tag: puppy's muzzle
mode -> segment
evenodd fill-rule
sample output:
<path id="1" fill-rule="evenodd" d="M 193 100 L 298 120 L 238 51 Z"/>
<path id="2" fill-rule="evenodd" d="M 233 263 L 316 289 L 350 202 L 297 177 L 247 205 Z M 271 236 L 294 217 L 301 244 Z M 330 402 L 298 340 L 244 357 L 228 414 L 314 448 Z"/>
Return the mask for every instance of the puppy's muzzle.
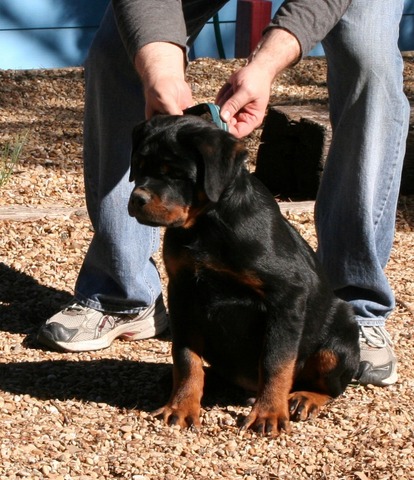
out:
<path id="1" fill-rule="evenodd" d="M 145 189 L 137 187 L 133 191 L 130 196 L 128 206 L 128 212 L 130 216 L 135 217 L 141 212 L 144 207 L 150 203 L 152 198 L 150 193 Z"/>
<path id="2" fill-rule="evenodd" d="M 151 198 L 151 196 L 149 192 L 144 189 L 140 188 L 135 188 L 131 194 L 130 201 L 132 207 L 141 207 L 145 205 L 150 202 Z"/>

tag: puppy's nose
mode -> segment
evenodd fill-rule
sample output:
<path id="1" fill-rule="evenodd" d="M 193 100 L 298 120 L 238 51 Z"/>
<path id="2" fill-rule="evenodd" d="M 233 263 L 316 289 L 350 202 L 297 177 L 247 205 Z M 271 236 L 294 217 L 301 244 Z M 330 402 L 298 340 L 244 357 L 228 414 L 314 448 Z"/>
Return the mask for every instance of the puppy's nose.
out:
<path id="1" fill-rule="evenodd" d="M 147 204 L 151 200 L 151 196 L 147 191 L 140 189 L 136 189 L 132 192 L 130 200 L 133 206 L 137 207 L 141 207 Z"/>

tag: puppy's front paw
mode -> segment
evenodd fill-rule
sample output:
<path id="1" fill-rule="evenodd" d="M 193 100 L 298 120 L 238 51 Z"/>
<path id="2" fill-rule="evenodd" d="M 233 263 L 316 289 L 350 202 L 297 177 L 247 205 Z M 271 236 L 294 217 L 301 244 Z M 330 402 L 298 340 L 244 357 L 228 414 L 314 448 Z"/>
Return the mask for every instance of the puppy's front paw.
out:
<path id="1" fill-rule="evenodd" d="M 251 429 L 261 434 L 273 436 L 278 436 L 283 431 L 290 433 L 291 429 L 289 419 L 287 412 L 278 411 L 272 407 L 266 407 L 255 404 L 253 407 L 251 413 L 243 420 L 241 428 L 242 430 Z"/>
<path id="2" fill-rule="evenodd" d="M 195 405 L 187 406 L 168 404 L 155 411 L 151 414 L 156 417 L 162 417 L 165 422 L 169 425 L 178 425 L 182 428 L 187 428 L 192 427 L 198 428 L 201 426 L 200 417 L 200 407 Z"/>

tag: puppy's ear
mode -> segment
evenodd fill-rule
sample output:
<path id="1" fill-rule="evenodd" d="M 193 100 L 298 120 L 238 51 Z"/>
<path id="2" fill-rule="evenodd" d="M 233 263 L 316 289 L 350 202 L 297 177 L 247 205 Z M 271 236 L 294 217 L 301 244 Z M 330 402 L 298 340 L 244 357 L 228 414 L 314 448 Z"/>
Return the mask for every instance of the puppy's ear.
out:
<path id="1" fill-rule="evenodd" d="M 194 139 L 196 146 L 202 157 L 204 162 L 204 186 L 205 192 L 210 201 L 217 202 L 225 189 L 237 175 L 242 164 L 247 155 L 247 152 L 242 142 L 229 133 L 219 130 L 210 130 L 208 135 L 201 134 Z"/>
<path id="2" fill-rule="evenodd" d="M 131 164 L 129 180 L 130 182 L 134 181 L 136 172 L 136 162 L 135 158 L 137 153 L 138 152 L 142 142 L 146 128 L 146 121 L 142 121 L 134 127 L 132 134 L 132 145 L 131 160 Z"/>

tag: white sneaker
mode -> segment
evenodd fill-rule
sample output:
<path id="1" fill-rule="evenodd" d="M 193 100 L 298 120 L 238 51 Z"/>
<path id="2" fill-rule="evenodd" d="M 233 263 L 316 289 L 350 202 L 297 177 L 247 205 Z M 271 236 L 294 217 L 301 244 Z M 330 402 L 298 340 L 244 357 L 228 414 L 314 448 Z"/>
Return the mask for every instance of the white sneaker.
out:
<path id="1" fill-rule="evenodd" d="M 360 326 L 360 347 L 361 355 L 360 364 L 356 379 L 360 384 L 365 385 L 370 384 L 378 386 L 387 386 L 395 383 L 398 379 L 397 368 L 397 360 L 392 348 L 392 342 L 389 334 L 384 327 L 378 326 Z"/>
<path id="2" fill-rule="evenodd" d="M 74 302 L 47 320 L 40 329 L 37 337 L 39 342 L 54 349 L 73 352 L 97 350 L 109 347 L 116 338 L 122 338 L 129 341 L 151 338 L 163 332 L 168 327 L 168 318 L 163 301 L 161 297 L 154 304 L 136 314 L 116 314 L 101 312 Z"/>

